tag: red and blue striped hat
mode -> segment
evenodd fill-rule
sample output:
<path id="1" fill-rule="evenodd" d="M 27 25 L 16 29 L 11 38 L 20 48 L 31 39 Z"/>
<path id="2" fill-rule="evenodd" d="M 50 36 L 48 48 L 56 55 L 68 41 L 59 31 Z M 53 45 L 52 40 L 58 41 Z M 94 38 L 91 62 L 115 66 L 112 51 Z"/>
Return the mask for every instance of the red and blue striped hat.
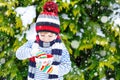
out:
<path id="1" fill-rule="evenodd" d="M 57 4 L 51 1 L 50 1 L 46 3 L 45 4 L 43 8 L 43 12 L 39 14 L 39 15 L 36 22 L 36 31 L 37 33 L 45 31 L 48 32 L 52 32 L 56 34 L 59 34 L 60 32 L 60 23 L 58 15 L 58 8 Z"/>

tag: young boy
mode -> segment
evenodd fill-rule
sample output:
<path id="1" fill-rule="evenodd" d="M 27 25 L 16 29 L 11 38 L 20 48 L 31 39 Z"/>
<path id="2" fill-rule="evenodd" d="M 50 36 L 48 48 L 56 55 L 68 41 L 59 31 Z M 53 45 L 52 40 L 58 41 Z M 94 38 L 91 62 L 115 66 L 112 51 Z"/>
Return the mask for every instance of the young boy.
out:
<path id="1" fill-rule="evenodd" d="M 28 80 L 63 80 L 63 76 L 69 72 L 71 68 L 71 63 L 69 54 L 66 48 L 62 42 L 59 36 L 60 28 L 59 29 L 60 24 L 58 16 L 57 17 L 58 9 L 57 4 L 53 3 L 55 2 L 49 1 L 51 2 L 47 2 L 44 6 L 43 11 L 38 17 L 36 24 L 36 33 L 37 31 L 36 41 L 29 41 L 27 42 L 16 51 L 16 57 L 21 60 L 28 59 L 29 59 L 29 65 L 28 76 Z M 44 59 L 45 60 L 46 60 L 47 65 L 44 65 L 44 63 L 41 58 L 40 63 L 40 64 L 36 62 L 36 57 L 42 54 L 43 54 L 47 55 L 47 58 L 50 54 L 53 58 L 53 60 L 52 60 L 48 58 Z M 50 65 L 49 61 L 53 61 L 52 62 Z"/>

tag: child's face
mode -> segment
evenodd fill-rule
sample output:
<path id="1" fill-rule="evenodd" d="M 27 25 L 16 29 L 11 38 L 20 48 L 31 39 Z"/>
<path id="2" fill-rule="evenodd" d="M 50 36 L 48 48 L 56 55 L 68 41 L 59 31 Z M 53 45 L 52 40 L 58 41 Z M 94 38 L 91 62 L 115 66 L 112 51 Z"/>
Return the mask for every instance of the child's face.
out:
<path id="1" fill-rule="evenodd" d="M 53 33 L 49 32 L 39 32 L 39 36 L 41 41 L 46 42 L 50 42 L 56 39 L 57 37 L 57 35 Z"/>

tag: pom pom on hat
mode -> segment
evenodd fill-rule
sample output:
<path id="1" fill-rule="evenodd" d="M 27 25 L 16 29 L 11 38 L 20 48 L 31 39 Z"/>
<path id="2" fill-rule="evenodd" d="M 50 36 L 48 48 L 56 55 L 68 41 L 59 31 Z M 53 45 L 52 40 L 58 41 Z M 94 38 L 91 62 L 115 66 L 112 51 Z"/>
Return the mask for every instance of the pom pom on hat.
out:
<path id="1" fill-rule="evenodd" d="M 47 31 L 45 32 L 52 32 L 56 34 L 59 34 L 60 30 L 60 23 L 58 15 L 58 8 L 57 4 L 51 1 L 48 1 L 48 3 L 47 1 L 43 7 L 43 12 L 39 14 L 39 15 L 36 22 L 36 30 L 37 34 L 39 32 Z"/>
<path id="2" fill-rule="evenodd" d="M 56 16 L 58 13 L 58 8 L 57 4 L 51 1 L 50 1 L 46 3 L 43 8 L 43 12 L 53 12 Z"/>

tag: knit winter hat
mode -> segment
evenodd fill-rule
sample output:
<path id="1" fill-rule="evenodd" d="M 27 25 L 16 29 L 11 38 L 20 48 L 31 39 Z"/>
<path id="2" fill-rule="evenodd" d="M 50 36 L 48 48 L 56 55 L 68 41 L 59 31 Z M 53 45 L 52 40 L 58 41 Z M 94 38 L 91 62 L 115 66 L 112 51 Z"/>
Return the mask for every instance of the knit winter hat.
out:
<path id="1" fill-rule="evenodd" d="M 44 31 L 51 32 L 58 34 L 59 34 L 60 30 L 60 23 L 58 15 L 58 8 L 57 4 L 51 1 L 47 2 L 46 2 L 43 8 L 43 12 L 39 14 L 39 15 L 36 22 L 36 31 L 37 33 L 40 32 Z"/>

